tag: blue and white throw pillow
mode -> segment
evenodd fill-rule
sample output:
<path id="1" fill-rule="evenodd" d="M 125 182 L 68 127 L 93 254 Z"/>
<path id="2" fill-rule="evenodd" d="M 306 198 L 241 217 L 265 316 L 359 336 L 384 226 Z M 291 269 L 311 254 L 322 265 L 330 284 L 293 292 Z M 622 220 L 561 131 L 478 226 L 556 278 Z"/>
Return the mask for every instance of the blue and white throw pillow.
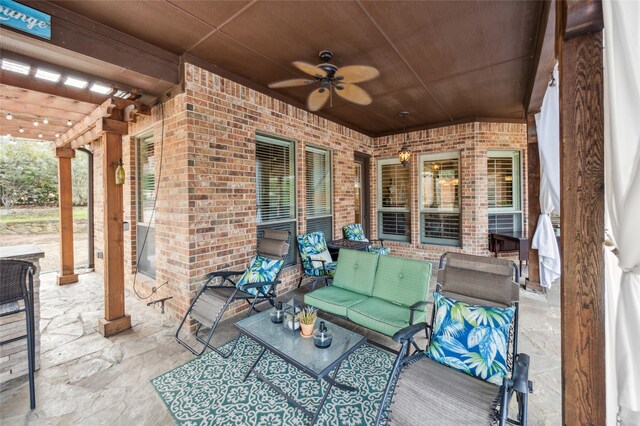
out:
<path id="1" fill-rule="evenodd" d="M 267 282 L 274 281 L 284 262 L 282 259 L 271 259 L 260 256 L 255 256 L 252 260 L 248 268 L 237 283 L 237 288 L 248 283 Z M 254 288 L 246 289 L 246 292 L 255 295 L 259 292 Z M 265 293 L 268 291 L 270 286 L 263 286 L 261 290 Z"/>
<path id="2" fill-rule="evenodd" d="M 436 312 L 434 321 L 432 338 L 425 354 L 435 361 L 500 386 L 508 373 L 507 360 L 509 332 L 515 312 L 515 307 L 504 308 L 473 305 L 457 301 L 446 297 L 436 292 L 434 298 Z"/>

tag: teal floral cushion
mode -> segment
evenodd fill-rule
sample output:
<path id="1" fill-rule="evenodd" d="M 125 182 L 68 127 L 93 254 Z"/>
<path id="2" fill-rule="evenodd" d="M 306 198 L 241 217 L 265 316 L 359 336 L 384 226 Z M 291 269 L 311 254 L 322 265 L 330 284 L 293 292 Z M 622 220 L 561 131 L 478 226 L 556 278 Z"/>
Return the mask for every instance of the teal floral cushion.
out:
<path id="1" fill-rule="evenodd" d="M 250 263 L 248 268 L 237 283 L 237 287 L 241 287 L 243 285 L 248 283 L 267 282 L 274 281 L 283 265 L 284 261 L 283 259 L 271 259 L 260 256 L 255 256 Z M 258 289 L 254 288 L 243 290 L 253 295 L 258 295 Z M 262 286 L 262 293 L 265 294 L 269 291 L 271 285 Z"/>
<path id="2" fill-rule="evenodd" d="M 313 275 L 312 271 L 316 268 L 312 265 L 311 258 L 315 258 L 319 255 L 328 250 L 328 249 L 323 231 L 316 232 L 298 236 L 297 239 L 299 251 L 305 273 Z"/>
<path id="3" fill-rule="evenodd" d="M 366 237 L 363 229 L 361 224 L 351 224 L 343 227 L 343 229 L 345 236 L 348 240 L 357 241 L 369 241 Z"/>
<path id="4" fill-rule="evenodd" d="M 325 267 L 323 268 L 321 267 L 312 269 L 311 271 L 307 272 L 308 275 L 317 276 L 327 276 L 332 277 L 335 275 L 335 271 L 337 266 L 337 262 L 333 262 L 329 263 L 325 263 Z M 326 269 L 326 274 L 325 272 Z"/>
<path id="5" fill-rule="evenodd" d="M 447 298 L 436 292 L 434 298 L 436 312 L 434 322 L 432 339 L 425 354 L 435 361 L 497 385 L 501 385 L 504 377 L 508 374 L 507 359 L 509 331 L 515 312 L 515 307 L 505 308 L 472 305 Z"/>
<path id="6" fill-rule="evenodd" d="M 380 255 L 387 255 L 390 253 L 390 249 L 391 248 L 382 246 L 376 245 L 373 245 L 369 246 L 368 250 L 370 253 L 374 253 Z"/>

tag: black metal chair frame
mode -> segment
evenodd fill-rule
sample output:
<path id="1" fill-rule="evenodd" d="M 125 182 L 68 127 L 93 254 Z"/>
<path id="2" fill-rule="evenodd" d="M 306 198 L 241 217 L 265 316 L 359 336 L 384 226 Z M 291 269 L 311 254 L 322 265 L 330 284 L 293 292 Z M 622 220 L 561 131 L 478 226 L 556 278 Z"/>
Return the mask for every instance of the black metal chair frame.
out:
<path id="1" fill-rule="evenodd" d="M 34 375 L 35 369 L 35 334 L 34 299 L 33 276 L 36 268 L 33 263 L 21 260 L 3 259 L 0 262 L 0 269 L 12 264 L 21 266 L 23 269 L 20 274 L 20 282 L 22 297 L 13 297 L 7 300 L 2 300 L 2 304 L 15 303 L 22 299 L 25 307 L 5 312 L 0 315 L 2 317 L 24 312 L 26 316 L 26 334 L 9 339 L 4 341 L 0 341 L 0 346 L 14 342 L 23 339 L 27 338 L 27 352 L 30 400 L 30 408 L 34 410 L 36 406 L 35 385 L 35 379 Z M 8 283 L 1 283 L 0 285 L 5 285 Z"/>
<path id="2" fill-rule="evenodd" d="M 528 372 L 530 361 L 529 355 L 517 352 L 518 346 L 518 333 L 519 301 L 513 302 L 515 309 L 514 319 L 510 331 L 511 352 L 507 364 L 512 373 L 511 378 L 504 378 L 500 391 L 500 410 L 497 414 L 499 425 L 503 426 L 508 423 L 516 425 L 527 426 L 528 394 L 533 392 L 533 384 L 528 378 Z M 431 341 L 432 325 L 435 315 L 435 305 L 434 303 L 430 323 L 424 322 L 411 325 L 397 332 L 393 337 L 394 341 L 401 344 L 401 348 L 395 361 L 386 386 L 376 419 L 376 425 L 380 425 L 385 412 L 390 402 L 389 397 L 392 388 L 403 367 L 426 356 L 422 350 L 418 350 L 414 337 L 417 333 L 423 330 L 427 330 L 427 342 Z M 509 418 L 508 414 L 509 404 L 515 392 L 518 404 L 518 414 L 516 419 Z M 512 262 L 516 283 L 519 276 L 519 267 Z M 445 252 L 441 257 L 439 263 L 439 269 L 443 268 L 447 254 Z M 436 291 L 441 291 L 442 283 L 437 283 Z M 416 349 L 413 354 L 409 355 L 409 351 L 412 346 Z"/>
<path id="3" fill-rule="evenodd" d="M 199 291 L 192 301 L 187 311 L 183 317 L 176 331 L 175 337 L 177 341 L 195 355 L 200 356 L 209 348 L 224 358 L 227 358 L 232 355 L 238 342 L 238 338 L 234 339 L 231 349 L 226 353 L 210 344 L 213 335 L 229 305 L 238 300 L 244 300 L 250 304 L 246 317 L 250 316 L 255 309 L 255 305 L 260 302 L 267 301 L 273 306 L 275 306 L 276 291 L 276 286 L 282 282 L 278 278 L 284 267 L 284 264 L 276 275 L 276 279 L 272 281 L 264 282 L 249 283 L 238 286 L 233 277 L 241 276 L 246 271 L 218 271 L 208 274 L 209 278 Z M 203 348 L 199 352 L 179 337 L 182 328 L 202 293 L 208 290 L 217 290 L 232 290 L 231 294 L 218 312 L 208 335 L 204 338 L 199 335 L 202 325 L 200 322 L 197 326 L 194 335 L 197 341 L 203 344 Z M 221 278 L 222 282 L 218 285 L 211 284 L 216 278 Z M 255 289 L 258 291 L 254 295 L 244 290 Z M 265 293 L 263 287 L 269 287 Z"/>

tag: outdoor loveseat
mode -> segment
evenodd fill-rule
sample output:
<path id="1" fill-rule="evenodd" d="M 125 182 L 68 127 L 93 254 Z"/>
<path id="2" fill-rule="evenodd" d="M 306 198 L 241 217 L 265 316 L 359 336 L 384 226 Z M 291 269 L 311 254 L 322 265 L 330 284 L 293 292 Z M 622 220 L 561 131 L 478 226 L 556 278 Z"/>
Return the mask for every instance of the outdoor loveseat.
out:
<path id="1" fill-rule="evenodd" d="M 390 337 L 403 328 L 426 320 L 426 308 L 431 272 L 431 264 L 423 261 L 392 256 L 383 256 L 373 253 L 342 249 L 340 253 L 333 281 L 330 285 L 305 294 L 304 302 L 325 312 L 344 317 L 357 324 Z"/>

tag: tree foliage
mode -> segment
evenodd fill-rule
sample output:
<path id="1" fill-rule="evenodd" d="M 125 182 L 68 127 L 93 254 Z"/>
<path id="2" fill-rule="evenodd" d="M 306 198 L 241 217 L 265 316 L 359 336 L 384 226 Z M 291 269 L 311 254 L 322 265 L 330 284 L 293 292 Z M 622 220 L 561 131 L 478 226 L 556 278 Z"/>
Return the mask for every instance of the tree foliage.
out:
<path id="1" fill-rule="evenodd" d="M 33 140 L 13 140 L 3 137 L 0 141 L 0 204 L 5 207 L 12 207 L 18 205 L 56 205 L 58 200 L 57 177 L 57 161 L 50 143 Z M 79 154 L 72 164 L 74 204 L 81 205 L 86 204 L 87 185 L 88 179 L 87 159 L 85 154 Z"/>

